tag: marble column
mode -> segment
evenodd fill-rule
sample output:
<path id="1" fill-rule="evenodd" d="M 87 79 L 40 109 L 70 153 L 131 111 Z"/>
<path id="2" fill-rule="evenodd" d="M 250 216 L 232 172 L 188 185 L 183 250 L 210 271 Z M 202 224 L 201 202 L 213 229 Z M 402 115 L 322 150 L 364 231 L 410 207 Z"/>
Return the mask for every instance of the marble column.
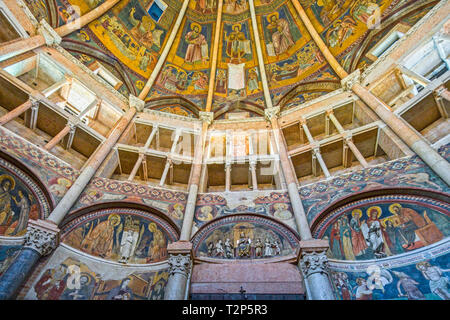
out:
<path id="1" fill-rule="evenodd" d="M 279 126 L 277 117 L 279 112 L 279 107 L 274 107 L 272 108 L 266 108 L 265 113 L 266 119 L 271 122 L 275 143 L 279 154 L 281 167 L 285 178 L 290 199 L 294 214 L 297 227 L 302 239 L 311 239 L 312 237 L 311 233 L 304 209 L 300 197 L 297 185 L 297 179 L 295 174 L 292 170 L 286 147 L 284 143 L 281 130 Z"/>
<path id="2" fill-rule="evenodd" d="M 32 272 L 40 257 L 47 255 L 53 251 L 57 246 L 59 242 L 59 230 L 56 224 L 43 220 L 30 220 L 28 223 L 27 231 L 24 244 L 16 258 L 6 270 L 0 278 L 0 300 L 14 299 L 18 292 L 21 286 Z"/>
<path id="3" fill-rule="evenodd" d="M 188 241 L 180 241 L 169 244 L 167 248 L 169 256 L 168 262 L 169 264 L 169 277 L 165 289 L 164 300 L 183 300 L 185 299 L 189 275 L 192 265 L 193 258 L 192 251 L 192 243 Z"/>
<path id="4" fill-rule="evenodd" d="M 184 215 L 183 223 L 181 232 L 180 236 L 180 240 L 189 241 L 191 237 L 194 216 L 201 175 L 203 159 L 203 153 L 209 124 L 211 124 L 213 120 L 213 113 L 209 112 L 200 112 L 200 118 L 202 121 L 202 130 L 199 138 L 196 144 L 194 154 L 194 160 L 192 165 L 188 191 L 188 197 Z"/>
<path id="5" fill-rule="evenodd" d="M 310 240 L 304 241 L 303 239 L 300 243 L 299 260 L 299 266 L 303 275 L 306 287 L 308 300 L 335 300 L 330 278 L 328 264 L 328 259 L 326 255 L 329 245 L 327 240 Z"/>
<path id="6" fill-rule="evenodd" d="M 326 268 L 328 261 L 325 253 L 328 246 L 328 241 L 313 239 L 308 222 L 299 193 L 296 181 L 296 177 L 289 162 L 288 152 L 284 143 L 281 130 L 279 126 L 277 116 L 279 112 L 279 107 L 275 107 L 270 109 L 266 109 L 266 119 L 270 120 L 271 122 L 276 144 L 278 148 L 282 170 L 287 183 L 289 196 L 294 213 L 296 224 L 301 238 L 300 249 L 299 266 L 304 278 L 307 291 L 307 298 L 310 300 L 334 300 L 330 279 L 328 277 Z M 320 260 L 321 269 L 315 266 L 316 259 Z"/>
<path id="7" fill-rule="evenodd" d="M 47 143 L 44 147 L 45 150 L 49 151 L 54 148 L 57 144 L 63 140 L 66 136 L 68 134 L 75 131 L 76 127 L 75 125 L 69 123 L 55 136 Z"/>

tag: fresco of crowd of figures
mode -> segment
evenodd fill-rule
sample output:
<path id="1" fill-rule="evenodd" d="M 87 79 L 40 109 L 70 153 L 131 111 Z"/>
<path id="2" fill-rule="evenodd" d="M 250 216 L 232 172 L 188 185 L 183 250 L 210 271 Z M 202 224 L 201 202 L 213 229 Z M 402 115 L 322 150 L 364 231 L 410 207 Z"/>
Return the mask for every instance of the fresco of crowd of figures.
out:
<path id="1" fill-rule="evenodd" d="M 137 210 L 131 209 L 108 209 L 85 215 L 78 219 L 76 219 L 64 227 L 62 239 L 63 243 L 88 254 L 108 260 L 126 264 L 146 264 L 158 262 L 167 259 L 167 245 L 177 240 L 177 232 L 167 222 L 152 214 Z"/>
<path id="2" fill-rule="evenodd" d="M 256 259 L 280 257 L 295 253 L 296 248 L 298 244 L 298 240 L 294 233 L 285 227 L 271 220 L 256 216 L 248 215 L 234 215 L 215 221 L 202 229 L 193 237 L 194 251 L 198 257 L 203 257 L 221 259 Z"/>
<path id="3" fill-rule="evenodd" d="M 385 196 L 383 197 L 371 198 L 348 205 L 333 212 L 320 224 L 320 231 L 315 233 L 321 238 L 329 240 L 330 247 L 328 253 L 329 258 L 339 260 L 360 260 L 379 259 L 413 251 L 440 241 L 450 235 L 450 207 L 448 203 L 416 196 Z"/>

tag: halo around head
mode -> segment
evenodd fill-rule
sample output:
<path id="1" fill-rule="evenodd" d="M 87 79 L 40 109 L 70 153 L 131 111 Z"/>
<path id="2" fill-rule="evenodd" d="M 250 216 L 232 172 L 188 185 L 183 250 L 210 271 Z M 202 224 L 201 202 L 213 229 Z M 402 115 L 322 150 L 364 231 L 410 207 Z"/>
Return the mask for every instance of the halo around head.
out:
<path id="1" fill-rule="evenodd" d="M 232 31 L 233 29 L 234 31 L 237 26 L 240 32 L 242 28 L 241 24 L 237 23 L 238 24 L 234 24 L 232 27 Z"/>
<path id="2" fill-rule="evenodd" d="M 363 213 L 362 214 L 362 210 L 358 209 L 354 209 L 352 212 L 352 216 L 355 217 L 356 215 L 360 216 L 358 217 L 361 218 Z"/>
<path id="3" fill-rule="evenodd" d="M 275 12 L 267 16 L 267 20 L 270 24 L 272 20 L 273 15 L 274 17 L 275 15 L 277 19 L 276 20 L 280 19 L 279 18 L 279 13 L 277 12 Z"/>
<path id="4" fill-rule="evenodd" d="M 389 210 L 391 213 L 395 213 L 394 208 L 398 208 L 400 209 L 403 207 L 398 203 L 393 203 L 395 204 L 391 204 L 389 207 Z"/>
<path id="5" fill-rule="evenodd" d="M 119 215 L 115 214 L 111 214 L 108 218 L 108 222 L 109 220 L 112 224 L 112 226 L 116 226 L 120 223 L 120 219 Z"/>
<path id="6" fill-rule="evenodd" d="M 193 22 L 191 25 L 191 30 L 194 30 L 195 27 L 197 27 L 199 31 L 197 32 L 201 32 L 202 28 L 200 24 Z"/>
<path id="7" fill-rule="evenodd" d="M 376 210 L 377 212 L 377 217 L 378 219 L 381 215 L 382 211 L 380 207 L 376 206 L 373 206 L 368 208 L 367 212 L 366 212 L 368 217 L 371 218 L 371 214 L 372 210 Z"/>
<path id="8" fill-rule="evenodd" d="M 11 185 L 11 189 L 9 190 L 13 190 L 15 187 L 15 181 L 11 176 L 4 174 L 0 176 L 0 185 L 2 184 L 4 180 L 5 180 L 9 181 Z"/>

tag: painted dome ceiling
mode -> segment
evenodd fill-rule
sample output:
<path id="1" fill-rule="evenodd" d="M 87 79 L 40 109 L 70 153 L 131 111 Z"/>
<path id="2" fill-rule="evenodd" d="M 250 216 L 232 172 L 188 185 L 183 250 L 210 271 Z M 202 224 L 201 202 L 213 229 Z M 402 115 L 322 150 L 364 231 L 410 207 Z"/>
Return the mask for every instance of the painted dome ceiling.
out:
<path id="1" fill-rule="evenodd" d="M 107 13 L 87 26 L 63 39 L 62 46 L 88 67 L 100 64 L 109 70 L 122 84 L 115 89 L 126 96 L 130 94 L 139 95 L 167 44 L 183 2 L 179 0 L 121 0 Z M 290 0 L 254 0 L 259 35 L 268 84 L 274 105 L 290 108 L 339 88 L 340 80 L 328 64 L 311 38 Z M 431 2 L 388 0 L 358 0 L 354 1 L 338 0 L 299 0 L 313 25 L 339 62 L 349 73 L 358 68 L 363 69 L 374 62 L 367 53 L 392 27 L 391 19 L 410 27 L 432 7 Z M 205 108 L 208 90 L 217 13 L 217 0 L 190 0 L 189 6 L 161 71 L 146 99 L 154 109 L 192 117 Z M 212 109 L 216 118 L 224 118 L 227 112 L 247 111 L 252 116 L 263 116 L 264 101 L 255 40 L 248 0 L 224 0 L 223 13 L 219 43 L 217 68 Z M 39 2 L 25 0 L 28 6 L 38 20 L 44 18 L 54 27 L 62 25 L 100 5 L 104 0 L 48 0 Z M 369 29 L 376 8 L 380 10 L 382 27 Z"/>

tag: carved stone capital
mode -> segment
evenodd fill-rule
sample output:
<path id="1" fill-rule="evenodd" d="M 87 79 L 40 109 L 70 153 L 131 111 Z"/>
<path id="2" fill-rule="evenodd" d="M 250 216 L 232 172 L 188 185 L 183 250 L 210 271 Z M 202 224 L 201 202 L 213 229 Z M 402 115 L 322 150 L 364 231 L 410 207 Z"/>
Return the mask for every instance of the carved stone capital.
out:
<path id="1" fill-rule="evenodd" d="M 58 34 L 48 23 L 45 19 L 42 19 L 39 24 L 37 31 L 37 33 L 43 36 L 46 42 L 47 47 L 48 46 L 58 45 L 61 43 L 62 39 Z"/>
<path id="2" fill-rule="evenodd" d="M 328 274 L 329 271 L 328 266 L 328 259 L 326 255 L 326 250 L 327 252 L 329 246 L 328 241 L 324 240 L 320 240 L 312 239 L 314 240 L 302 241 L 300 243 L 300 267 L 303 273 L 306 278 L 315 273 L 321 273 Z"/>
<path id="3" fill-rule="evenodd" d="M 192 243 L 188 241 L 177 241 L 169 244 L 167 248 L 169 255 L 168 263 L 170 267 L 169 272 L 169 276 L 177 273 L 183 275 L 187 277 L 190 271 L 191 264 L 192 260 Z"/>
<path id="4" fill-rule="evenodd" d="M 280 107 L 278 106 L 273 106 L 275 107 L 267 108 L 266 108 L 264 112 L 265 112 L 265 116 L 266 120 L 271 121 L 273 118 L 278 117 L 278 116 L 280 112 Z"/>
<path id="5" fill-rule="evenodd" d="M 145 105 L 145 101 L 142 100 L 135 96 L 131 94 L 130 93 L 129 100 L 129 104 L 130 108 L 134 108 L 133 107 L 139 112 L 143 112 Z"/>
<path id="6" fill-rule="evenodd" d="M 214 113 L 212 112 L 206 112 L 200 111 L 199 114 L 199 119 L 203 122 L 205 122 L 209 124 L 209 125 L 213 122 L 214 118 Z"/>
<path id="7" fill-rule="evenodd" d="M 59 242 L 59 230 L 55 224 L 42 220 L 30 220 L 28 224 L 27 233 L 25 239 L 24 247 L 32 249 L 38 252 L 42 256 L 48 255 L 50 253 L 58 246 Z"/>
<path id="8" fill-rule="evenodd" d="M 347 91 L 351 91 L 352 88 L 354 84 L 362 82 L 361 81 L 361 74 L 359 68 L 352 73 L 348 75 L 348 76 L 341 80 L 341 84 L 343 88 Z"/>

